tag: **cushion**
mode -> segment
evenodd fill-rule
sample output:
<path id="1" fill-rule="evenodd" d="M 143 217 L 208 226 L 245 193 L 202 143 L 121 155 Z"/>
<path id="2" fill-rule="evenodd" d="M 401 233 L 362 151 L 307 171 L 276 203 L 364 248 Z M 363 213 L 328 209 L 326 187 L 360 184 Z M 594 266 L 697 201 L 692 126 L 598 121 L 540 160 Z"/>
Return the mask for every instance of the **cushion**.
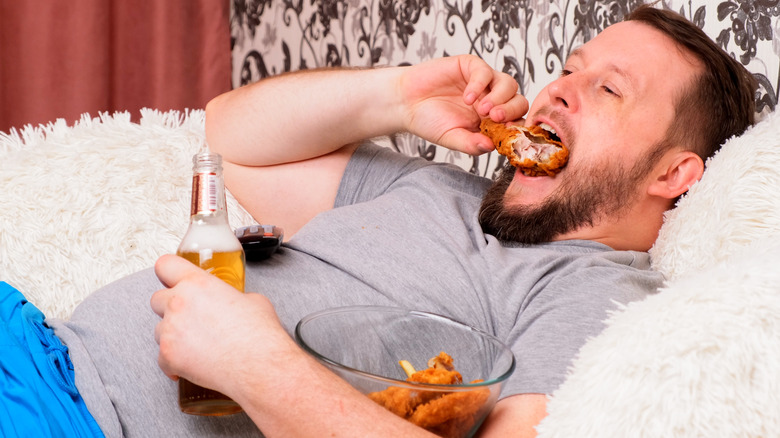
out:
<path id="1" fill-rule="evenodd" d="M 654 247 L 650 251 L 654 267 L 671 279 L 711 266 L 738 252 L 750 243 L 780 234 L 780 113 L 773 111 L 742 135 L 728 140 L 719 152 L 707 161 L 705 174 L 678 203 L 676 208 L 667 212 L 664 223 Z"/>
<path id="2" fill-rule="evenodd" d="M 659 437 L 774 436 L 780 428 L 780 344 L 780 248 L 780 236 L 757 242 L 713 265 L 670 282 L 659 293 L 643 301 L 629 304 L 625 310 L 612 316 L 605 331 L 584 345 L 566 381 L 552 396 L 548 404 L 549 415 L 539 426 L 540 438 L 567 438 L 576 436 L 623 437 Z"/>

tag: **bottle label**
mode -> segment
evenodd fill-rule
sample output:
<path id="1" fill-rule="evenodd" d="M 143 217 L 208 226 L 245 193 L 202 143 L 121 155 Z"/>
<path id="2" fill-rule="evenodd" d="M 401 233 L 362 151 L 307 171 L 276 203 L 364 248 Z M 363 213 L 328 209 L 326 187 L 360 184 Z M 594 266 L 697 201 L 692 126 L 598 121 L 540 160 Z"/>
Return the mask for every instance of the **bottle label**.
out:
<path id="1" fill-rule="evenodd" d="M 191 215 L 212 213 L 217 211 L 219 207 L 217 190 L 218 178 L 216 173 L 198 173 L 193 177 Z"/>

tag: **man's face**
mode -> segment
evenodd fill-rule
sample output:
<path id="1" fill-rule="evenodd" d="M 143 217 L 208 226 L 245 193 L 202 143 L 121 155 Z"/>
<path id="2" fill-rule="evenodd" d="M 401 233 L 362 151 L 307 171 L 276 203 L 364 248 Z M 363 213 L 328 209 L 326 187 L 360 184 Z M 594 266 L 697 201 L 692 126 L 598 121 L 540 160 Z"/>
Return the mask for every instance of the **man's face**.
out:
<path id="1" fill-rule="evenodd" d="M 674 116 L 677 99 L 695 77 L 697 69 L 671 39 L 646 24 L 625 22 L 610 27 L 569 56 L 561 77 L 547 86 L 534 101 L 525 121 L 526 125 L 546 124 L 553 128 L 570 150 L 569 164 L 555 177 L 529 177 L 508 166 L 483 202 L 480 220 L 485 231 L 503 239 L 531 243 L 569 238 L 582 238 L 580 231 L 619 217 L 643 197 L 654 164 L 650 158 L 663 140 Z"/>

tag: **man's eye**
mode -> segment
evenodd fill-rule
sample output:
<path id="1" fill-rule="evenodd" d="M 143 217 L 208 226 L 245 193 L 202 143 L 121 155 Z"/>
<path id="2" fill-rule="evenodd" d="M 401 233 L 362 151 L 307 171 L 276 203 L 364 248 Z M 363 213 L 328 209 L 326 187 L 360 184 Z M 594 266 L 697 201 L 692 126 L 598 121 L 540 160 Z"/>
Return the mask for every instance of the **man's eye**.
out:
<path id="1" fill-rule="evenodd" d="M 609 87 L 607 86 L 602 86 L 602 89 L 608 94 L 614 95 L 615 96 L 619 96 L 619 94 Z"/>
<path id="2" fill-rule="evenodd" d="M 560 73 L 560 77 L 564 77 L 567 76 L 573 72 L 571 71 L 566 69 L 562 69 Z"/>

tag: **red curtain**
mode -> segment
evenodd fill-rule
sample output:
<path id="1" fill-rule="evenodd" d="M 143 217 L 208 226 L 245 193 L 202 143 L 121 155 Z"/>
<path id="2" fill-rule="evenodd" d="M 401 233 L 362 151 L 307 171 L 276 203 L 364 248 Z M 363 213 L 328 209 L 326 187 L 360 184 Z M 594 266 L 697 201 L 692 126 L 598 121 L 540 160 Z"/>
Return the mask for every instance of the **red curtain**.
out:
<path id="1" fill-rule="evenodd" d="M 29 124 L 36 125 L 64 117 L 70 124 L 86 112 L 96 116 L 98 112 L 128 110 L 136 120 L 139 108 L 148 107 L 162 110 L 203 108 L 209 99 L 230 89 L 230 59 L 229 0 L 0 0 L 0 131 Z"/>

